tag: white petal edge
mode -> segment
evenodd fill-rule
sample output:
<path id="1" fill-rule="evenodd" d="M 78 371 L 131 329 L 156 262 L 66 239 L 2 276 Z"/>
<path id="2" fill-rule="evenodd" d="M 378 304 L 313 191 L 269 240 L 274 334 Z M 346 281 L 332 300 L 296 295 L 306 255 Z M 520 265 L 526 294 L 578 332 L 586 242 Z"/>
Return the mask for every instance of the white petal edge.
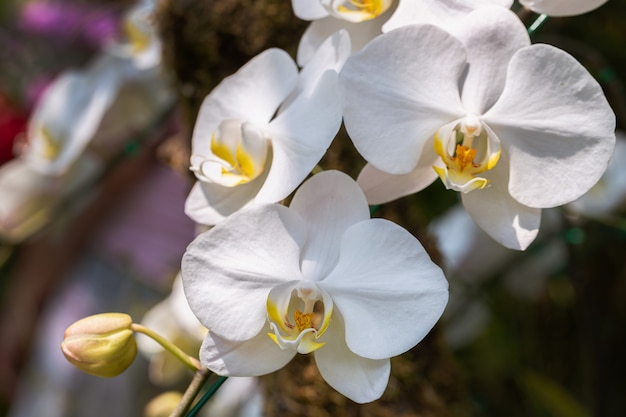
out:
<path id="1" fill-rule="evenodd" d="M 113 57 L 104 56 L 97 58 L 85 71 L 68 71 L 59 76 L 44 94 L 28 123 L 28 135 L 34 142 L 41 134 L 40 129 L 45 126 L 55 135 L 64 136 L 57 138 L 62 142 L 60 154 L 51 161 L 42 158 L 38 152 L 27 152 L 24 157 L 28 164 L 35 170 L 45 175 L 61 175 L 67 171 L 72 164 L 81 154 L 95 134 L 105 114 L 116 95 L 122 78 L 122 69 L 118 60 Z"/>
<path id="2" fill-rule="evenodd" d="M 508 162 L 504 153 L 494 169 L 486 174 L 491 183 L 484 189 L 472 191 L 461 195 L 463 205 L 477 225 L 496 241 L 508 248 L 518 250 L 525 250 L 535 239 L 539 230 L 541 219 L 541 209 L 527 207 L 519 203 L 509 195 L 506 185 L 508 181 Z"/>
<path id="3" fill-rule="evenodd" d="M 342 235 L 339 261 L 336 267 L 328 277 L 318 285 L 332 295 L 336 310 L 340 311 L 345 323 L 346 342 L 351 351 L 360 356 L 372 359 L 381 359 L 396 356 L 409 350 L 422 340 L 440 318 L 448 301 L 448 284 L 441 269 L 432 261 L 418 240 L 403 228 L 385 219 L 371 219 L 353 225 Z"/>
<path id="4" fill-rule="evenodd" d="M 374 401 L 380 398 L 384 392 L 388 383 L 391 367 L 389 359 L 374 360 L 361 357 L 353 353 L 345 343 L 343 321 L 339 313 L 334 312 L 332 321 L 327 331 L 321 340 L 327 344 L 313 353 L 320 373 L 326 382 L 341 394 L 358 403 L 366 403 Z"/>
<path id="5" fill-rule="evenodd" d="M 370 164 L 366 164 L 359 174 L 357 182 L 362 189 L 366 196 L 368 204 L 383 204 L 420 191 L 427 187 L 438 177 L 432 165 L 441 165 L 441 161 L 438 155 L 434 151 L 433 147 L 427 143 L 423 151 L 421 158 L 416 167 L 413 171 L 407 174 L 397 175 L 390 174 L 379 170 Z"/>
<path id="6" fill-rule="evenodd" d="M 267 335 L 271 330 L 267 322 L 257 335 L 248 340 L 242 341 L 232 341 L 218 336 L 209 332 L 205 338 L 200 350 L 200 361 L 210 370 L 218 375 L 240 377 L 264 375 L 275 371 L 285 366 L 297 353 L 293 350 L 283 350 Z"/>
<path id="7" fill-rule="evenodd" d="M 228 187 L 201 181 L 196 181 L 191 190 L 185 202 L 185 214 L 197 223 L 205 225 L 215 225 L 231 214 L 251 203 L 263 185 L 269 171 L 267 168 L 262 174 L 251 182 L 233 187 Z"/>
<path id="8" fill-rule="evenodd" d="M 184 290 L 191 309 L 203 325 L 216 335 L 227 338 L 232 341 L 241 341 L 249 339 L 256 335 L 267 321 L 266 302 L 270 289 L 276 285 L 296 279 L 302 279 L 299 267 L 300 247 L 306 236 L 306 227 L 297 214 L 283 206 L 275 205 L 264 205 L 246 208 L 235 213 L 208 231 L 201 234 L 189 245 L 182 259 L 182 273 Z"/>
<path id="9" fill-rule="evenodd" d="M 321 1 L 315 0 L 292 0 L 292 6 L 294 14 L 299 18 L 303 20 L 317 20 L 325 17 L 329 15 L 328 10 L 322 6 Z"/>
<path id="10" fill-rule="evenodd" d="M 527 30 L 515 13 L 502 7 L 480 7 L 459 21 L 457 25 L 451 32 L 462 41 L 467 50 L 468 70 L 462 87 L 462 102 L 468 114 L 481 115 L 496 102 L 504 87 L 509 62 L 517 50 L 530 45 L 530 40 Z"/>
<path id="11" fill-rule="evenodd" d="M 268 127 L 266 132 L 272 143 L 272 159 L 267 178 L 256 196 L 256 202 L 274 202 L 284 199 L 300 184 L 313 169 L 325 153 L 340 127 L 342 114 L 342 102 L 338 87 L 337 72 L 328 69 L 321 77 L 310 97 L 302 94 L 286 109 L 273 120 Z"/>
<path id="12" fill-rule="evenodd" d="M 465 49 L 459 40 L 440 28 L 428 25 L 415 25 L 401 28 L 377 37 L 358 53 L 349 58 L 340 74 L 340 80 L 346 96 L 346 105 L 344 111 L 344 122 L 349 135 L 360 154 L 370 163 L 380 170 L 393 174 L 406 174 L 415 169 L 425 143 L 432 138 L 438 128 L 465 115 L 465 111 L 461 105 L 458 84 L 466 64 Z"/>
<path id="13" fill-rule="evenodd" d="M 600 178 L 607 166 L 614 149 L 615 139 L 615 117 L 600 86 L 580 63 L 564 51 L 548 45 L 537 44 L 522 49 L 515 54 L 510 63 L 505 87 L 499 100 L 482 118 L 501 139 L 510 160 L 510 180 L 508 188 L 512 197 L 525 206 L 540 208 L 554 207 L 574 200 L 590 189 Z"/>
<path id="14" fill-rule="evenodd" d="M 540 14 L 544 13 L 550 16 L 558 17 L 573 16 L 583 14 L 591 11 L 605 4 L 609 0 L 579 0 L 575 1 L 569 0 L 519 0 L 523 6 L 535 12 Z"/>
<path id="15" fill-rule="evenodd" d="M 275 48 L 271 48 L 254 57 L 234 74 L 224 79 L 204 100 L 199 111 L 193 131 L 192 138 L 192 152 L 206 155 L 210 155 L 211 136 L 221 121 L 227 119 L 237 119 L 250 122 L 260 127 L 264 127 L 269 121 L 282 101 L 288 96 L 297 83 L 298 71 L 295 63 L 286 51 Z"/>
<path id="16" fill-rule="evenodd" d="M 513 4 L 513 0 L 423 0 L 419 1 L 409 0 L 399 0 L 399 4 L 396 11 L 391 17 L 383 26 L 383 32 L 388 32 L 399 27 L 412 24 L 425 23 L 434 24 L 446 29 L 453 29 L 460 19 L 472 11 L 480 7 L 492 5 L 500 6 L 508 8 Z"/>
<path id="17" fill-rule="evenodd" d="M 321 78 L 327 70 L 332 70 L 338 73 L 351 53 L 351 46 L 350 37 L 347 31 L 342 29 L 334 33 L 324 40 L 312 57 L 302 69 L 300 72 L 297 86 L 280 106 L 279 113 L 289 106 L 293 101 L 301 95 L 310 96 L 318 85 Z"/>
<path id="18" fill-rule="evenodd" d="M 370 41 L 382 33 L 382 26 L 395 9 L 392 5 L 386 12 L 374 19 L 358 22 L 351 22 L 330 16 L 312 22 L 305 31 L 302 36 L 299 43 L 297 53 L 297 59 L 298 65 L 302 66 L 309 62 L 315 52 L 327 37 L 339 30 L 346 30 L 349 34 L 351 41 L 351 51 L 354 53 L 360 50 Z"/>
<path id="19" fill-rule="evenodd" d="M 301 255 L 301 269 L 304 276 L 309 279 L 316 281 L 324 277 L 334 268 L 339 256 L 340 237 L 350 226 L 370 217 L 369 210 L 365 197 L 355 181 L 342 172 L 331 170 L 322 172 L 313 176 L 302 185 L 293 198 L 290 207 L 306 221 L 309 232 L 308 238 Z"/>

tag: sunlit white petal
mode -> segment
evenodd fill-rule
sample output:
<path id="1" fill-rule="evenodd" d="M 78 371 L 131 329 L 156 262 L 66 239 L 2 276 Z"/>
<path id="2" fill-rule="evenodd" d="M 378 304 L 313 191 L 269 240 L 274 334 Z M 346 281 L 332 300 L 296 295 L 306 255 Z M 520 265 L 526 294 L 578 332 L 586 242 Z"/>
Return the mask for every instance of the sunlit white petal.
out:
<path id="1" fill-rule="evenodd" d="M 265 303 L 270 289 L 276 285 L 301 277 L 298 261 L 300 256 L 300 244 L 306 233 L 305 225 L 295 213 L 282 206 L 270 205 L 237 212 L 207 232 L 200 235 L 189 245 L 182 261 L 182 272 L 185 291 L 191 309 L 201 322 L 214 334 L 233 340 L 246 340 L 257 334 L 267 321 Z"/>
<path id="2" fill-rule="evenodd" d="M 550 16 L 571 16 L 583 14 L 593 10 L 605 4 L 608 0 L 525 0 L 520 0 L 520 3 L 527 8 L 537 13 L 544 13 Z"/>
<path id="3" fill-rule="evenodd" d="M 417 344 L 431 329 L 442 314 L 448 299 L 448 285 L 440 268 L 431 261 L 421 245 L 409 232 L 393 223 L 383 219 L 372 219 L 352 226 L 342 235 L 339 261 L 335 269 L 319 285 L 332 294 L 336 307 L 341 313 L 346 324 L 346 341 L 351 351 L 361 356 L 373 359 L 383 359 L 401 354 Z M 419 318 L 418 320 L 405 320 L 410 317 Z M 376 343 L 372 339 L 372 335 L 376 335 Z"/>
<path id="4" fill-rule="evenodd" d="M 506 86 L 499 100 L 483 118 L 501 138 L 509 156 L 511 168 L 508 190 L 515 199 L 526 206 L 541 208 L 557 206 L 576 199 L 594 185 L 605 170 L 614 148 L 615 138 L 615 118 L 600 86 L 582 66 L 566 53 L 549 45 L 534 45 L 518 51 L 510 62 Z"/>
<path id="5" fill-rule="evenodd" d="M 361 51 L 348 59 L 340 75 L 346 94 L 346 108 L 344 112 L 344 124 L 358 151 L 370 163 L 380 170 L 393 174 L 407 174 L 415 168 L 427 142 L 441 126 L 463 116 L 465 112 L 461 104 L 458 83 L 466 64 L 466 52 L 461 42 L 443 30 L 434 26 L 422 26 L 416 25 L 382 35 L 371 42 Z M 427 61 L 428 65 L 415 65 Z"/>
<path id="6" fill-rule="evenodd" d="M 369 219 L 370 215 L 365 197 L 362 192 L 347 175 L 334 171 L 326 171 L 314 176 L 301 186 L 290 204 L 290 208 L 306 220 L 310 233 L 301 256 L 301 268 L 304 276 L 313 280 L 317 280 L 327 275 L 335 265 L 339 257 L 340 238 L 349 227 L 358 222 Z"/>
<path id="7" fill-rule="evenodd" d="M 207 368 L 218 375 L 229 376 L 259 376 L 273 372 L 285 366 L 296 354 L 296 350 L 280 350 L 269 337 L 270 327 L 266 323 L 257 335 L 245 341 L 234 341 L 229 338 L 225 338 L 209 332 L 206 337 L 200 350 L 200 359 Z"/>
<path id="8" fill-rule="evenodd" d="M 388 383 L 391 367 L 389 359 L 383 359 L 375 360 L 361 357 L 352 352 L 345 343 L 344 334 L 345 327 L 341 315 L 336 315 L 328 330 L 326 335 L 323 339 L 326 343 L 325 347 L 314 352 L 315 360 L 318 368 L 325 381 L 339 392 L 354 401 L 360 403 L 368 403 L 381 397 Z"/>

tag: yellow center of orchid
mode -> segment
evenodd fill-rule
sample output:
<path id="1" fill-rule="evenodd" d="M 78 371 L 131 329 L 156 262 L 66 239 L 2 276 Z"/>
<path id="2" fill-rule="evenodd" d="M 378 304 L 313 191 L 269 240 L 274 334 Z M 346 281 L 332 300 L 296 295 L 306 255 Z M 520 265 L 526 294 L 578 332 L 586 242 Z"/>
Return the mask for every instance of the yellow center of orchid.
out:
<path id="1" fill-rule="evenodd" d="M 463 145 L 457 144 L 455 154 L 452 158 L 456 164 L 458 170 L 463 171 L 467 167 L 476 167 L 476 165 L 473 161 L 476 155 L 477 150 Z"/>
<path id="2" fill-rule="evenodd" d="M 61 141 L 53 135 L 50 131 L 46 126 L 42 126 L 40 130 L 41 146 L 41 152 L 44 159 L 51 161 L 57 158 L 61 151 Z"/>
<path id="3" fill-rule="evenodd" d="M 335 17 L 354 22 L 359 22 L 373 19 L 379 16 L 389 9 L 393 0 L 322 0 L 322 4 L 326 6 Z"/>
<path id="4" fill-rule="evenodd" d="M 150 35 L 140 28 L 135 22 L 130 19 L 126 19 L 123 24 L 123 29 L 126 36 L 131 45 L 133 54 L 138 54 L 147 49 L 150 43 Z"/>
<path id="5" fill-rule="evenodd" d="M 276 287 L 270 291 L 267 301 L 267 308 L 268 318 L 272 332 L 267 335 L 282 349 L 294 349 L 303 354 L 312 352 L 322 347 L 326 343 L 317 341 L 326 331 L 331 319 L 333 308 L 332 300 L 325 291 L 321 290 L 315 283 L 308 281 L 304 281 L 297 283 L 289 283 Z"/>
<path id="6" fill-rule="evenodd" d="M 313 318 L 315 314 L 313 313 L 303 313 L 297 309 L 294 314 L 294 318 L 295 324 L 299 332 L 303 331 L 310 328 L 314 328 L 313 323 Z"/>
<path id="7" fill-rule="evenodd" d="M 269 143 L 260 130 L 250 123 L 230 119 L 222 122 L 211 136 L 210 156 L 193 155 L 191 170 L 195 172 L 199 179 L 229 187 L 232 187 L 250 182 L 260 176 L 265 169 L 268 158 Z"/>
<path id="8" fill-rule="evenodd" d="M 462 120 L 447 134 L 441 135 L 441 129 L 434 136 L 434 148 L 443 163 L 443 167 L 437 166 L 433 167 L 448 190 L 451 189 L 465 193 L 475 190 L 484 188 L 488 185 L 489 180 L 478 175 L 494 168 L 499 160 L 501 151 L 500 144 L 497 138 L 490 136 L 477 117 L 469 116 Z"/>
<path id="9" fill-rule="evenodd" d="M 221 167 L 221 175 L 225 177 L 230 177 L 239 184 L 248 182 L 255 178 L 262 171 L 262 167 L 256 167 L 252 157 L 246 152 L 241 143 L 237 144 L 234 152 L 227 146 L 215 139 L 217 138 L 213 134 L 211 144 L 211 150 L 215 156 L 227 162 L 230 165 Z"/>

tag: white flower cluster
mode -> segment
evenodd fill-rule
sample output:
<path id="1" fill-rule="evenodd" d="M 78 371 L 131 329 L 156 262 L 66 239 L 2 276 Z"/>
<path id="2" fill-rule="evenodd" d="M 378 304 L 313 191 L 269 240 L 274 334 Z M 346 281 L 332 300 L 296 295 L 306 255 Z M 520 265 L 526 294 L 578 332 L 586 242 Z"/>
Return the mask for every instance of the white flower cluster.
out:
<path id="1" fill-rule="evenodd" d="M 122 150 L 129 137 L 148 128 L 173 102 L 173 92 L 161 73 L 161 46 L 152 17 L 155 5 L 155 0 L 141 0 L 123 16 L 124 38 L 109 45 L 97 54 L 85 68 L 74 68 L 63 71 L 49 85 L 37 103 L 28 121 L 26 136 L 21 152 L 18 157 L 0 167 L 0 238 L 18 243 L 35 232 L 52 217 L 52 211 L 59 203 L 102 173 L 108 156 Z"/>
<path id="2" fill-rule="evenodd" d="M 185 211 L 198 223 L 213 227 L 196 238 L 182 259 L 183 286 L 192 311 L 209 330 L 201 349 L 201 360 L 209 369 L 221 375 L 254 376 L 273 372 L 288 363 L 296 353 L 312 353 L 323 378 L 340 393 L 362 404 L 380 398 L 386 387 L 390 371 L 390 358 L 407 351 L 421 341 L 439 319 L 448 301 L 448 282 L 411 233 L 384 219 L 370 219 L 368 204 L 381 204 L 421 190 L 439 178 L 445 187 L 459 192 L 466 210 L 483 230 L 505 247 L 523 250 L 536 238 L 542 209 L 572 202 L 591 188 L 605 171 L 615 146 L 615 117 L 598 83 L 571 55 L 550 45 L 532 44 L 526 28 L 512 10 L 510 0 L 292 0 L 295 15 L 312 22 L 300 42 L 297 64 L 281 49 L 266 50 L 224 81 L 204 100 L 193 134 L 191 168 L 198 179 L 188 198 Z M 356 182 L 337 170 L 318 173 L 299 187 L 288 207 L 277 203 L 289 196 L 314 169 L 338 131 L 342 120 L 352 141 L 367 163 Z M 584 13 L 601 5 L 604 1 L 521 1 L 532 11 L 558 16 Z"/>

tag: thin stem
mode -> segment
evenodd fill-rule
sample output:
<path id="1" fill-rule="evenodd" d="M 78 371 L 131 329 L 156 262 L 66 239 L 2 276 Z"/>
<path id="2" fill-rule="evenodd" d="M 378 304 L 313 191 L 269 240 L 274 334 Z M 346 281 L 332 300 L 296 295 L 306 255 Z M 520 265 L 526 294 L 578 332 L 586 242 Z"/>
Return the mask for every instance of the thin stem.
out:
<path id="1" fill-rule="evenodd" d="M 548 18 L 548 14 L 542 14 L 537 17 L 537 18 L 530 26 L 528 29 L 528 34 L 531 36 L 546 22 Z"/>
<path id="2" fill-rule="evenodd" d="M 183 417 L 206 382 L 212 373 L 207 369 L 204 366 L 203 369 L 198 369 L 194 375 L 194 377 L 183 395 L 183 397 L 178 405 L 172 412 L 169 417 Z"/>
<path id="3" fill-rule="evenodd" d="M 177 346 L 165 338 L 148 328 L 140 324 L 132 323 L 131 328 L 133 331 L 144 334 L 157 342 L 166 350 L 172 354 L 193 371 L 206 371 L 206 368 L 196 359 L 188 355 Z"/>
<path id="4" fill-rule="evenodd" d="M 199 411 L 221 386 L 225 382 L 227 377 L 223 376 L 219 376 L 217 380 L 209 389 L 189 412 L 186 417 L 195 417 Z"/>

